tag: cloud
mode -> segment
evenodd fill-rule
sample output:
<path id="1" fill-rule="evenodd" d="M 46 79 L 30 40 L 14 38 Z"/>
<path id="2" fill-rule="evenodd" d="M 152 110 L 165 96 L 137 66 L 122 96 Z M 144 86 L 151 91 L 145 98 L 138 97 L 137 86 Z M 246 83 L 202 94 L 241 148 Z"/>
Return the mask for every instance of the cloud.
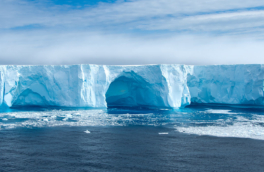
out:
<path id="1" fill-rule="evenodd" d="M 99 5 L 80 8 L 62 5 L 54 5 L 48 1 L 0 0 L 0 64 L 78 64 L 82 63 L 105 64 L 158 64 L 173 63 L 201 65 L 206 64 L 223 64 L 264 63 L 263 57 L 264 53 L 263 29 L 264 23 L 264 0 L 246 0 L 242 2 L 238 0 L 144 0 L 119 1 L 112 3 L 99 3 Z"/>
<path id="2" fill-rule="evenodd" d="M 247 29 L 251 29 L 264 26 L 264 10 L 260 10 L 264 5 L 264 1 L 256 0 L 245 0 L 242 4 L 240 0 L 189 0 L 144 0 L 122 1 L 114 3 L 101 3 L 96 6 L 89 7 L 78 9 L 67 6 L 53 6 L 48 3 L 40 3 L 18 0 L 2 0 L 0 3 L 0 28 L 7 29 L 32 25 L 37 25 L 54 29 L 57 28 L 83 29 L 104 30 L 105 28 L 114 30 L 115 28 L 126 30 L 140 29 L 143 30 L 167 30 L 196 32 L 203 31 L 212 32 L 225 30 L 234 32 L 235 29 L 243 27 Z"/>
<path id="3" fill-rule="evenodd" d="M 256 28 L 260 28 L 264 26 L 264 11 L 246 11 L 240 12 L 228 12 L 216 14 L 200 15 L 191 16 L 185 17 L 173 18 L 173 17 L 158 19 L 154 21 L 150 21 L 149 23 L 145 23 L 137 26 L 138 28 L 148 30 L 187 30 L 195 32 L 195 31 L 206 32 L 224 32 L 222 31 L 233 33 L 238 33 L 242 31 L 250 31 L 254 32 Z"/>
<path id="4" fill-rule="evenodd" d="M 31 33 L 26 33 L 22 32 L 14 34 L 15 33 L 0 35 L 2 38 L 0 41 L 0 63 L 3 64 L 85 64 L 109 64 L 113 65 L 144 64 L 168 64 L 172 63 L 179 64 L 192 64 L 196 65 L 209 64 L 225 64 L 264 63 L 263 53 L 264 55 L 264 42 L 253 40 L 255 39 L 243 38 L 231 39 L 227 37 L 200 36 L 188 35 L 159 36 L 155 37 L 130 35 L 124 34 L 106 34 L 94 32 L 66 32 L 64 33 L 52 32 L 45 33 L 44 31 Z"/>

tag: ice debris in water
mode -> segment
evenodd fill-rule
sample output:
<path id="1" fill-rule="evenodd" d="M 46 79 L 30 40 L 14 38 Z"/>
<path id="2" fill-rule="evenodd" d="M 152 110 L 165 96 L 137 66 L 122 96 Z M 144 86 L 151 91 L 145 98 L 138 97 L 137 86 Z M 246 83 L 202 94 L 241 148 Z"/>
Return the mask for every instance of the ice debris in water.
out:
<path id="1" fill-rule="evenodd" d="M 25 127 L 29 128 L 34 127 L 45 127 L 66 126 L 116 126 L 139 125 L 162 125 L 162 122 L 168 120 L 168 116 L 165 116 L 161 114 L 157 117 L 157 115 L 151 113 L 143 114 L 126 114 L 128 113 L 120 114 L 110 114 L 105 111 L 107 110 L 101 110 L 77 110 L 67 111 L 57 110 L 47 111 L 41 112 L 43 111 L 20 112 L 0 113 L 0 119 L 2 118 L 2 123 L 0 120 L 0 126 L 3 129 L 15 128 L 20 127 Z M 3 120 L 7 116 L 15 122 L 11 122 L 5 123 Z"/>
<path id="2" fill-rule="evenodd" d="M 227 119 L 226 120 L 220 119 L 213 122 L 213 125 L 207 125 L 201 126 L 201 124 L 205 124 L 207 122 L 203 122 L 195 121 L 193 122 L 193 126 L 175 126 L 175 127 L 178 132 L 190 134 L 202 135 L 206 135 L 220 137 L 229 137 L 248 138 L 262 140 L 264 140 L 264 116 L 262 115 L 253 115 L 251 120 L 244 117 L 238 116 L 233 120 Z"/>
<path id="3" fill-rule="evenodd" d="M 91 131 L 88 130 L 84 131 L 85 133 L 89 134 L 90 132 Z"/>
<path id="4" fill-rule="evenodd" d="M 167 132 L 160 132 L 159 135 L 167 135 L 169 133 Z"/>

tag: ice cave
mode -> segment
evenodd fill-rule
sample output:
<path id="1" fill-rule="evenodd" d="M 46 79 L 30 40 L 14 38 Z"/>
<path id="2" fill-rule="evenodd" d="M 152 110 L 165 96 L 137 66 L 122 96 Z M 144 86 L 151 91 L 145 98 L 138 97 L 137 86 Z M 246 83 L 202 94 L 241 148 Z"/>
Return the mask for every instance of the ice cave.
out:
<path id="1" fill-rule="evenodd" d="M 116 108 L 120 107 L 135 108 L 158 108 L 163 107 L 165 106 L 163 98 L 160 96 L 160 92 L 155 85 L 152 85 L 144 80 L 145 79 L 133 72 L 127 72 L 129 73 L 124 73 L 119 77 L 114 80 L 110 85 L 107 91 L 105 96 L 106 98 L 107 107 L 110 108 L 116 107 Z"/>

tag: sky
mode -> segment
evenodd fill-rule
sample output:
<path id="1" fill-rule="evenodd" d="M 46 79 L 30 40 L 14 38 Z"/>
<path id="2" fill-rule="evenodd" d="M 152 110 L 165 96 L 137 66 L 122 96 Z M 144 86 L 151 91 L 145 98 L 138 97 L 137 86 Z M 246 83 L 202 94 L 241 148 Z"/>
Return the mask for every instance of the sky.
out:
<path id="1" fill-rule="evenodd" d="M 128 65 L 151 64 L 177 64 L 200 65 L 227 64 L 264 64 L 264 0 L 258 0 L 143 0 L 28 0 L 0 0 L 0 65 L 39 65 L 84 64 Z"/>

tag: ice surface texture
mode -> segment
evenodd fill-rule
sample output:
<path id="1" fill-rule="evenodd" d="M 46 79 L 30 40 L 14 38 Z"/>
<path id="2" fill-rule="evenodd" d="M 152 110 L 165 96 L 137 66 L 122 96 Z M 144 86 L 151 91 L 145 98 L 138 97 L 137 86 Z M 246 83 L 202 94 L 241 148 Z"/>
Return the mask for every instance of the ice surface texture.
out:
<path id="1" fill-rule="evenodd" d="M 123 66 L 91 65 L 63 65 L 59 66 L 0 66 L 0 102 L 3 107 L 36 106 L 88 107 L 126 107 L 159 108 L 178 108 L 183 107 L 191 103 L 214 103 L 237 104 L 263 104 L 263 89 L 264 71 L 262 65 L 226 65 L 204 66 L 170 65 Z"/>

